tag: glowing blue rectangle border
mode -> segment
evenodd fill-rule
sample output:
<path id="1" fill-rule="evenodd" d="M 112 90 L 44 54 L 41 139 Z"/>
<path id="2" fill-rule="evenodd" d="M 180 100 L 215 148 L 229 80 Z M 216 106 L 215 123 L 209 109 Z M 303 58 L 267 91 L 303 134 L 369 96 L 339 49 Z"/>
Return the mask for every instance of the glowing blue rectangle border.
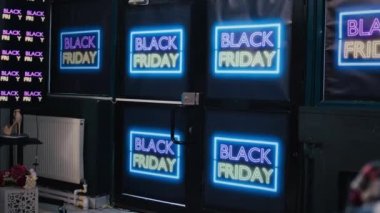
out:
<path id="1" fill-rule="evenodd" d="M 343 33 L 343 16 L 358 15 L 374 14 L 379 13 L 380 15 L 380 10 L 361 10 L 357 11 L 349 11 L 339 12 L 339 19 L 338 23 L 339 27 L 338 48 L 338 66 L 343 66 L 341 67 L 350 66 L 380 66 L 380 62 L 342 62 L 342 49 L 343 43 L 342 45 Z"/>
<path id="2" fill-rule="evenodd" d="M 275 142 L 259 140 L 244 139 L 236 138 L 223 137 L 215 136 L 213 140 L 214 145 L 213 156 L 213 182 L 217 184 L 221 184 L 226 185 L 240 187 L 249 189 L 253 189 L 270 192 L 277 193 L 278 191 L 278 169 L 279 161 L 278 163 L 279 157 L 279 143 Z M 216 169 L 217 165 L 217 146 L 220 141 L 241 143 L 256 144 L 265 145 L 269 145 L 274 146 L 276 150 L 275 153 L 275 161 L 274 170 L 275 174 L 274 181 L 274 187 L 268 187 L 258 186 L 247 184 L 237 183 L 226 181 L 217 180 L 216 176 L 217 172 Z"/>
<path id="3" fill-rule="evenodd" d="M 213 52 L 214 56 L 214 73 L 217 74 L 254 74 L 258 75 L 263 74 L 276 74 L 274 75 L 280 74 L 281 70 L 280 71 L 281 65 L 281 53 L 282 55 L 281 47 L 282 25 L 281 23 L 265 23 L 267 24 L 262 24 L 242 25 L 238 25 L 220 26 L 216 26 L 214 32 L 214 38 L 215 44 Z M 219 49 L 218 48 L 219 39 L 218 32 L 219 30 L 228 29 L 247 29 L 264 28 L 268 28 L 271 27 L 278 27 L 277 44 L 278 44 L 277 49 L 278 54 L 277 59 L 277 68 L 274 70 L 250 70 L 252 71 L 246 70 L 219 70 L 217 65 L 218 63 L 218 55 L 216 54 Z"/>
<path id="4" fill-rule="evenodd" d="M 150 30 L 132 31 L 130 32 L 129 43 L 130 47 L 129 50 L 129 73 L 132 74 L 182 74 L 183 70 L 184 60 L 184 52 L 183 54 L 184 48 L 183 50 L 184 44 L 184 33 L 182 28 L 172 28 L 174 29 L 156 30 Z M 180 56 L 180 60 L 179 69 L 177 70 L 163 70 L 165 69 L 153 70 L 133 69 L 132 63 L 133 55 L 133 39 L 135 35 L 143 34 L 164 34 L 166 33 L 179 33 L 181 41 L 179 42 L 180 44 L 179 52 Z"/>
<path id="5" fill-rule="evenodd" d="M 152 136 L 169 138 L 170 140 L 170 134 L 163 133 L 157 132 L 149 132 L 143 131 L 131 130 L 129 134 L 129 150 L 130 154 L 129 159 L 129 171 L 132 173 L 140 174 L 145 175 L 159 177 L 164 178 L 175 179 L 179 180 L 180 178 L 181 150 L 179 145 L 177 145 L 177 173 L 174 175 L 159 174 L 157 173 L 133 169 L 132 165 L 132 161 L 133 145 L 132 147 L 133 141 L 133 135 L 137 135 L 135 134 L 141 135 Z M 180 136 L 178 135 L 174 135 L 175 139 L 179 141 L 180 141 Z"/>
<path id="6" fill-rule="evenodd" d="M 67 31 L 61 32 L 60 37 L 60 69 L 63 70 L 88 70 L 92 69 L 95 70 L 100 69 L 101 43 L 101 30 L 99 29 L 97 30 L 93 30 L 73 31 Z M 62 62 L 63 42 L 63 36 L 68 35 L 88 34 L 89 33 L 96 33 L 98 36 L 98 46 L 97 63 L 94 67 L 93 65 L 89 66 L 72 66 L 66 67 L 62 66 Z"/>

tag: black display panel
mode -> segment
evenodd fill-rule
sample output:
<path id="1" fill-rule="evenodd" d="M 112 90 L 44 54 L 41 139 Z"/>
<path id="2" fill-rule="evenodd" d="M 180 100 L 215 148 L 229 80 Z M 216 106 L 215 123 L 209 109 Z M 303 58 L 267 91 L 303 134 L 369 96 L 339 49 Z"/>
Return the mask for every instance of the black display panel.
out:
<path id="1" fill-rule="evenodd" d="M 0 20 L 0 105 L 16 107 L 43 102 L 46 95 L 48 78 L 49 60 L 50 10 L 50 3 L 46 0 L 38 0 L 32 1 L 22 0 L 18 1 L 4 0 L 0 2 L 1 19 Z"/>
<path id="2" fill-rule="evenodd" d="M 285 212 L 285 155 L 289 138 L 289 114 L 285 113 L 264 113 L 242 112 L 232 112 L 220 110 L 221 111 L 207 111 L 205 136 L 206 156 L 204 200 L 206 208 L 221 210 L 231 212 Z"/>
<path id="3" fill-rule="evenodd" d="M 129 198 L 176 206 L 185 207 L 185 146 L 174 144 L 170 137 L 170 109 L 157 107 L 129 106 L 122 108 L 123 114 L 121 127 L 121 141 L 117 142 L 122 144 L 120 152 L 122 152 L 121 189 L 118 190 L 123 198 L 127 199 Z M 174 136 L 177 141 L 186 141 L 186 135 L 181 130 L 184 126 L 184 118 L 179 117 L 177 121 L 177 130 Z"/>
<path id="4" fill-rule="evenodd" d="M 229 1 L 219 0 L 208 0 L 208 9 L 209 46 L 207 88 L 207 97 L 214 99 L 228 99 L 243 100 L 266 101 L 290 101 L 289 86 L 290 61 L 292 30 L 292 16 L 293 0 L 278 0 L 268 1 L 264 0 L 256 1 L 247 1 L 233 0 Z"/>
<path id="5" fill-rule="evenodd" d="M 380 73 L 379 69 L 380 63 L 380 50 L 379 46 L 380 30 L 379 24 L 380 12 L 380 2 L 376 0 L 365 0 L 361 1 L 347 0 L 342 1 L 332 0 L 327 0 L 325 3 L 326 10 L 325 45 L 324 92 L 324 100 L 328 101 L 337 100 L 349 101 L 356 100 L 367 101 L 380 100 L 380 91 L 378 88 L 380 81 Z"/>
<path id="6" fill-rule="evenodd" d="M 198 44 L 194 42 L 199 35 L 190 36 L 192 29 L 192 24 L 201 16 L 194 13 L 194 4 L 190 1 L 184 0 L 168 3 L 160 3 L 160 1 L 153 2 L 149 5 L 145 6 L 128 6 L 125 8 L 124 25 L 123 47 L 125 47 L 124 54 L 122 58 L 122 70 L 120 70 L 122 77 L 121 87 L 118 96 L 121 97 L 151 99 L 172 100 L 180 100 L 182 92 L 190 90 L 189 77 L 201 71 L 195 68 L 201 63 L 192 56 L 192 51 L 199 51 Z M 203 28 L 199 28 L 199 34 Z"/>
<path id="7" fill-rule="evenodd" d="M 116 31 L 114 27 L 114 15 L 113 1 L 107 1 L 97 0 L 95 1 L 68 1 L 58 2 L 53 4 L 52 54 L 52 64 L 51 73 L 50 92 L 54 94 L 67 94 L 88 95 L 111 96 L 112 86 L 111 82 L 112 78 L 115 53 L 113 49 Z"/>

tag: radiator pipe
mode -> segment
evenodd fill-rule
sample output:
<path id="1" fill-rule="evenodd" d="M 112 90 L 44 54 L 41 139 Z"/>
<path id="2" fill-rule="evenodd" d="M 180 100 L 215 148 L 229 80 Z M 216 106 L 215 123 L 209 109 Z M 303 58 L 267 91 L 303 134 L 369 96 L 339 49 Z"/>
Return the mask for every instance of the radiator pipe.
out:
<path id="1" fill-rule="evenodd" d="M 87 193 L 87 184 L 85 179 L 83 179 L 83 189 L 78 189 L 74 190 L 74 200 L 75 204 L 73 205 L 83 208 L 85 210 L 87 210 L 89 206 L 89 202 L 87 196 L 78 196 L 79 193 Z"/>
<path id="2" fill-rule="evenodd" d="M 74 200 L 74 194 L 66 192 L 64 192 L 60 191 L 47 188 L 42 187 L 38 187 L 39 191 L 43 193 L 50 194 L 62 197 L 72 199 L 70 200 Z"/>
<path id="3" fill-rule="evenodd" d="M 87 191 L 87 185 L 85 181 L 84 180 L 83 189 L 78 189 L 74 191 L 74 194 L 70 193 L 63 192 L 42 187 L 39 188 L 40 194 L 40 196 L 53 199 L 62 201 L 68 203 L 86 210 L 89 208 L 89 201 L 87 196 L 78 195 L 78 193 L 86 193 Z"/>
<path id="4" fill-rule="evenodd" d="M 52 199 L 62 201 L 66 203 L 68 203 L 74 205 L 74 200 L 72 199 L 67 198 L 57 195 L 41 192 L 40 191 L 39 196 Z"/>
<path id="5" fill-rule="evenodd" d="M 75 206 L 82 208 L 84 210 L 88 210 L 89 206 L 89 198 L 88 200 L 87 196 L 78 196 L 78 198 L 77 198 Z"/>

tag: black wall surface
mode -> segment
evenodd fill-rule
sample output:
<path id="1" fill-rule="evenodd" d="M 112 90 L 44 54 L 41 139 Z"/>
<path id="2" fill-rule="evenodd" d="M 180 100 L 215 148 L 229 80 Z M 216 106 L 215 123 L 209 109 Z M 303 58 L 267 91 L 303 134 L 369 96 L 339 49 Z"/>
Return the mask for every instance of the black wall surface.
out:
<path id="1" fill-rule="evenodd" d="M 52 42 L 51 51 L 52 55 L 51 64 L 51 79 L 50 92 L 57 94 L 70 94 L 108 96 L 112 96 L 113 86 L 112 82 L 113 78 L 116 51 L 114 48 L 116 41 L 116 12 L 115 5 L 117 1 L 113 1 L 98 0 L 89 2 L 85 0 L 79 1 L 58 1 L 53 3 L 52 28 Z M 100 30 L 100 50 L 98 51 L 99 59 L 99 69 L 89 68 L 91 69 L 60 69 L 60 39 L 61 33 L 86 31 L 87 30 Z"/>
<path id="2" fill-rule="evenodd" d="M 291 73 L 296 72 L 291 66 L 292 40 L 292 34 L 293 24 L 292 20 L 293 14 L 293 0 L 279 1 L 247 1 L 233 0 L 229 1 L 217 0 L 209 1 L 207 10 L 209 35 L 208 59 L 209 65 L 207 72 L 207 90 L 206 94 L 207 98 L 216 99 L 250 100 L 261 101 L 270 101 L 277 102 L 281 101 L 290 102 L 290 85 L 289 85 Z M 231 25 L 232 22 L 233 25 L 256 24 L 281 23 L 282 26 L 280 35 L 282 44 L 279 47 L 281 54 L 281 61 L 279 65 L 279 74 L 242 74 L 216 75 L 214 72 L 213 59 L 214 41 L 214 27 L 217 26 Z M 259 68 L 255 67 L 250 69 L 256 70 Z M 242 46 L 240 50 L 245 50 Z"/>
<path id="3" fill-rule="evenodd" d="M 206 174 L 204 192 L 204 204 L 207 208 L 211 208 L 231 212 L 235 211 L 244 212 L 286 212 L 285 205 L 286 196 L 288 195 L 285 188 L 291 181 L 289 177 L 288 171 L 286 167 L 286 153 L 289 152 L 288 147 L 290 135 L 290 124 L 289 120 L 290 116 L 290 112 L 257 112 L 218 110 L 207 110 L 206 115 L 204 142 L 206 156 L 205 160 Z M 264 191 L 248 189 L 243 187 L 229 186 L 221 184 L 215 184 L 213 181 L 213 162 L 216 156 L 213 156 L 213 137 L 216 136 L 222 137 L 220 135 L 235 138 L 250 138 L 246 135 L 256 136 L 256 140 L 275 141 L 278 145 L 278 165 L 276 165 L 277 171 L 273 174 L 278 176 L 277 183 L 276 192 L 269 193 Z M 265 165 L 266 169 L 271 166 Z"/>
<path id="4" fill-rule="evenodd" d="M 192 31 L 191 25 L 193 21 L 192 12 L 192 1 L 183 1 L 175 4 L 159 4 L 146 7 L 132 6 L 126 6 L 123 12 L 125 29 L 121 35 L 124 42 L 120 43 L 120 49 L 122 57 L 121 60 L 123 64 L 122 69 L 117 71 L 121 76 L 120 80 L 123 81 L 119 84 L 124 86 L 123 92 L 119 92 L 118 97 L 125 97 L 170 100 L 178 100 L 183 91 L 191 91 L 189 84 L 188 79 L 191 74 L 199 70 L 194 68 L 198 61 L 192 60 L 190 49 L 199 45 L 192 43 L 193 37 L 188 36 Z M 130 32 L 138 30 L 160 29 L 173 28 L 182 29 L 184 34 L 183 38 L 183 68 L 181 74 L 169 75 L 156 74 L 146 75 L 131 75 L 129 67 L 131 62 L 128 54 L 130 47 L 129 42 Z"/>
<path id="5" fill-rule="evenodd" d="M 305 162 L 307 174 L 306 181 L 311 185 L 305 193 L 305 212 L 315 213 L 326 212 L 342 212 L 346 204 L 348 189 L 350 182 L 362 166 L 366 163 L 373 160 L 379 159 L 380 124 L 380 112 L 375 110 L 366 110 L 355 108 L 350 109 L 338 107 L 314 108 L 305 107 L 300 110 L 299 131 L 299 135 L 300 141 L 306 143 L 306 148 L 308 154 Z"/>
<path id="6" fill-rule="evenodd" d="M 313 100 L 309 107 L 301 107 L 299 114 L 299 140 L 305 147 L 304 166 L 305 181 L 304 186 L 304 212 L 343 212 L 347 204 L 348 192 L 350 183 L 363 165 L 371 161 L 379 159 L 380 119 L 380 112 L 377 100 L 379 96 L 378 82 L 379 78 L 377 66 L 370 67 L 352 66 L 338 66 L 338 40 L 339 24 L 342 24 L 343 36 L 347 26 L 346 22 L 338 23 L 340 12 L 367 10 L 376 10 L 379 4 L 378 0 L 355 1 L 349 0 L 326 0 L 324 1 L 307 1 L 309 6 L 308 11 L 308 58 L 309 73 L 313 73 L 308 84 L 311 90 L 307 92 L 306 97 Z M 374 37 L 378 38 L 378 34 Z"/>

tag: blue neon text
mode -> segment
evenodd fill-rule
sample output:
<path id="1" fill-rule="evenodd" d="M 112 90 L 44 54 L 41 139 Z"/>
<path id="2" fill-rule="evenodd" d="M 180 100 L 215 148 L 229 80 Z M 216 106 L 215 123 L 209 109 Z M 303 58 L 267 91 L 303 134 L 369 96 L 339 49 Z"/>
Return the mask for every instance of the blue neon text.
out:
<path id="1" fill-rule="evenodd" d="M 270 192 L 278 192 L 278 177 L 279 167 L 278 163 L 279 149 L 278 150 L 279 143 L 270 141 L 258 140 L 244 138 L 222 137 L 216 136 L 213 140 L 214 151 L 213 166 L 213 182 L 219 185 L 225 185 L 263 191 Z"/>
<path id="2" fill-rule="evenodd" d="M 213 69 L 215 74 L 222 75 L 229 74 L 236 75 L 255 74 L 253 75 L 262 74 L 278 75 L 281 71 L 282 46 L 281 44 L 283 37 L 282 23 L 256 23 L 258 24 L 253 23 L 249 25 L 217 25 L 214 30 L 214 58 Z"/>
<path id="3" fill-rule="evenodd" d="M 130 155 L 129 162 L 129 172 L 136 174 L 142 175 L 146 177 L 158 177 L 170 179 L 180 179 L 181 150 L 179 146 L 173 143 L 170 139 L 170 134 L 158 132 L 136 131 L 134 130 L 129 132 L 129 151 Z M 175 137 L 178 141 L 180 136 L 177 135 Z"/>
<path id="4" fill-rule="evenodd" d="M 132 74 L 146 75 L 155 74 L 182 74 L 184 67 L 184 47 L 183 30 L 180 28 L 169 28 L 167 29 L 159 29 L 131 31 L 129 37 L 130 41 L 129 56 L 129 73 Z"/>

